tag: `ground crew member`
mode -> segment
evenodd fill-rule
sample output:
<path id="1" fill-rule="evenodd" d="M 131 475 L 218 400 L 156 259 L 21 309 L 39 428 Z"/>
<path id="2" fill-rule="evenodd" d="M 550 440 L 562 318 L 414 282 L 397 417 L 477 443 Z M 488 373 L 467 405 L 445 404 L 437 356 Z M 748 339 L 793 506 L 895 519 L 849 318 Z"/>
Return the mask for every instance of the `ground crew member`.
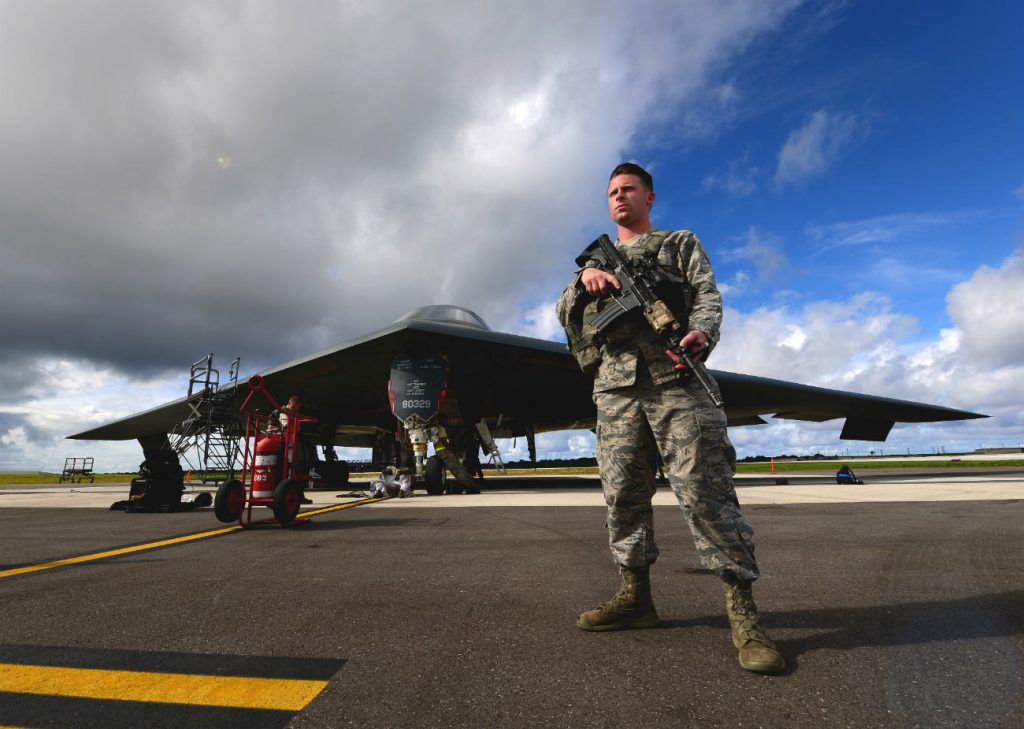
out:
<path id="1" fill-rule="evenodd" d="M 400 472 L 390 466 L 385 468 L 381 475 L 380 479 L 374 480 L 371 484 L 371 498 L 379 497 L 396 498 L 407 498 L 413 496 L 412 478 L 408 472 Z"/>
<path id="2" fill-rule="evenodd" d="M 296 432 L 296 442 L 294 455 L 294 472 L 298 474 L 306 474 L 312 479 L 319 479 L 319 475 L 315 469 L 317 461 L 315 448 L 309 435 L 301 430 L 301 423 Z M 289 421 L 291 415 L 300 415 L 303 404 L 299 395 L 291 395 L 285 405 L 272 411 L 268 419 L 267 432 L 286 434 Z M 312 500 L 306 498 L 304 486 L 300 494 L 300 502 L 306 504 L 311 504 Z"/>
<path id="3" fill-rule="evenodd" d="M 741 515 L 734 488 L 735 451 L 726 434 L 726 417 L 694 378 L 680 379 L 685 368 L 641 316 L 618 323 L 598 341 L 577 341 L 580 331 L 587 340 L 586 319 L 605 303 L 611 288 L 620 288 L 620 282 L 594 259 L 588 260 L 559 299 L 556 311 L 582 367 L 595 367 L 594 400 L 597 407 L 597 458 L 608 511 L 607 525 L 613 558 L 621 570 L 621 587 L 610 601 L 578 616 L 577 627 L 590 631 L 656 627 L 661 623 L 651 597 L 649 571 L 659 554 L 654 535 L 651 500 L 655 492 L 655 465 L 659 456 L 693 536 L 701 562 L 723 579 L 733 642 L 743 669 L 771 674 L 785 668 L 784 658 L 761 627 L 751 588 L 759 573 L 754 554 L 753 530 Z M 649 218 L 655 197 L 652 177 L 638 165 L 626 162 L 613 170 L 608 187 L 608 207 L 618 231 L 617 245 L 633 266 L 652 258 L 669 281 L 670 307 L 689 332 L 679 342 L 687 351 L 708 353 L 718 340 L 723 307 L 707 255 L 699 239 L 691 232 L 654 230 Z M 580 352 L 589 345 L 590 361 L 585 364 Z"/>

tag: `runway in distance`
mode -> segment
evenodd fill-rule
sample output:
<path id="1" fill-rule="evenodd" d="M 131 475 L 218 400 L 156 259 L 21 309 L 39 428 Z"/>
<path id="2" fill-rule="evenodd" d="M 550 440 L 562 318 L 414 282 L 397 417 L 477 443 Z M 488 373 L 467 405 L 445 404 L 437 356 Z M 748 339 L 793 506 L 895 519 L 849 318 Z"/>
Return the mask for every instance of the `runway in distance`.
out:
<path id="1" fill-rule="evenodd" d="M 594 429 L 596 413 L 591 396 L 591 379 L 583 374 L 565 344 L 494 331 L 473 311 L 454 305 L 432 305 L 413 310 L 389 326 L 260 373 L 264 387 L 279 403 L 298 393 L 319 420 L 315 437 L 326 452 L 334 446 L 370 447 L 375 466 L 398 464 L 412 468 L 431 494 L 444 490 L 447 470 L 461 482 L 473 465 L 455 457 L 475 453 L 479 444 L 487 451 L 495 438 L 525 437 L 536 460 L 535 433 L 571 429 Z M 987 416 L 940 406 L 811 386 L 781 380 L 710 370 L 722 390 L 729 426 L 764 424 L 763 416 L 817 422 L 845 418 L 840 439 L 884 441 L 894 424 L 960 420 Z M 173 428 L 190 414 L 188 398 L 183 398 L 68 437 L 83 440 L 138 440 L 145 450 L 160 448 Z M 326 462 L 326 481 L 347 481 L 347 473 L 338 473 Z M 426 443 L 433 443 L 436 455 L 426 458 Z M 249 390 L 240 382 L 241 398 Z"/>

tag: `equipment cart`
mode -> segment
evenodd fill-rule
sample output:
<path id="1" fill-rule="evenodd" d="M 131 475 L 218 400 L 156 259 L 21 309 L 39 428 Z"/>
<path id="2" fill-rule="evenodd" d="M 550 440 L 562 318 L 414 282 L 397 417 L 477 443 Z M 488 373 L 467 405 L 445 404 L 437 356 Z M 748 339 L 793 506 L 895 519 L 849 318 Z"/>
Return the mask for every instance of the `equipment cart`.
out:
<path id="1" fill-rule="evenodd" d="M 246 417 L 246 429 L 241 478 L 226 481 L 219 486 L 214 501 L 214 512 L 221 522 L 238 521 L 244 528 L 252 524 L 252 507 L 264 506 L 272 509 L 276 520 L 282 527 L 309 520 L 297 517 L 306 484 L 312 480 L 308 473 L 299 473 L 296 467 L 301 424 L 308 422 L 316 422 L 316 418 L 296 413 L 289 414 L 286 427 L 280 432 L 273 432 L 269 416 L 248 408 L 256 393 L 261 393 L 276 411 L 281 408 L 265 388 L 261 376 L 255 375 L 248 380 L 250 391 L 239 411 Z"/>

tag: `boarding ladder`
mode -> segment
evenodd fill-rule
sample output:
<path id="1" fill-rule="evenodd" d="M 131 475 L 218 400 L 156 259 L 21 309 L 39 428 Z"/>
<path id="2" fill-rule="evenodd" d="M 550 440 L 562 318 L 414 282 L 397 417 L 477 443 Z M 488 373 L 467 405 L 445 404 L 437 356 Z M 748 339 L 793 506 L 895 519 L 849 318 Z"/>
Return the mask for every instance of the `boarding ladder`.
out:
<path id="1" fill-rule="evenodd" d="M 221 385 L 219 371 L 213 367 L 213 352 L 191 364 L 188 391 L 186 401 L 189 411 L 185 419 L 174 427 L 168 438 L 168 445 L 187 465 L 193 477 L 199 477 L 203 483 L 221 478 L 233 478 L 237 466 L 243 429 L 238 413 L 237 386 L 240 358 L 236 358 L 231 364 L 227 382 Z"/>

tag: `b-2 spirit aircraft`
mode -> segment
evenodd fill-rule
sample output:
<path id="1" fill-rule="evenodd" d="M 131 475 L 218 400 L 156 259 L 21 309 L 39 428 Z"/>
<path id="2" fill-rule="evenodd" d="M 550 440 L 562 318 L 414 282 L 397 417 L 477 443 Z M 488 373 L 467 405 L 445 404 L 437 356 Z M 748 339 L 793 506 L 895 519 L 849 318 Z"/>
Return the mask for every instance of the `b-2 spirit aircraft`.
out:
<path id="1" fill-rule="evenodd" d="M 493 438 L 525 437 L 534 461 L 536 433 L 569 429 L 594 429 L 596 414 L 588 379 L 564 344 L 494 331 L 473 311 L 453 305 L 432 305 L 412 310 L 392 325 L 261 373 L 263 386 L 281 403 L 294 393 L 313 405 L 319 420 L 316 437 L 325 450 L 336 445 L 370 448 L 375 466 L 399 465 L 411 468 L 430 494 L 453 488 L 446 477 L 449 470 L 458 484 L 466 486 L 480 444 L 494 453 Z M 817 422 L 845 418 L 840 439 L 884 441 L 894 424 L 960 420 L 986 416 L 940 406 L 817 387 L 762 377 L 711 370 L 721 389 L 729 426 L 764 424 L 763 416 Z M 160 448 L 173 428 L 189 415 L 187 397 L 68 437 L 87 440 L 139 440 L 145 451 Z M 322 475 L 327 483 L 347 481 L 346 466 L 324 462 Z M 427 443 L 433 444 L 435 454 L 427 458 Z"/>

